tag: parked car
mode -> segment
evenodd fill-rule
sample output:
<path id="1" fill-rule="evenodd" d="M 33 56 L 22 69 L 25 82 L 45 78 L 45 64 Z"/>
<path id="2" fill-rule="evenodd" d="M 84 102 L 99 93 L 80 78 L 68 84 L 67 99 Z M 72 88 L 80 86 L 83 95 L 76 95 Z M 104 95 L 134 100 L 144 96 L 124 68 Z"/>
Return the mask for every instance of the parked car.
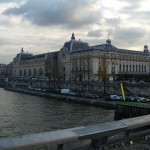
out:
<path id="1" fill-rule="evenodd" d="M 84 92 L 86 93 L 82 93 L 83 97 L 92 99 L 96 97 L 91 93 L 89 92 Z"/>
<path id="2" fill-rule="evenodd" d="M 90 93 L 94 96 L 96 97 L 94 98 L 99 98 L 100 96 L 101 95 L 94 93 Z"/>
<path id="3" fill-rule="evenodd" d="M 90 93 L 86 95 L 86 98 L 94 99 L 95 97 L 95 95 L 94 95 Z"/>
<path id="4" fill-rule="evenodd" d="M 144 84 L 145 82 L 142 80 L 139 81 L 140 84 Z"/>
<path id="5" fill-rule="evenodd" d="M 61 89 L 61 94 L 68 94 L 70 91 L 70 89 Z"/>
<path id="6" fill-rule="evenodd" d="M 112 101 L 115 100 L 121 100 L 122 98 L 120 96 L 116 95 L 110 95 L 104 99 Z"/>
<path id="7" fill-rule="evenodd" d="M 38 81 L 48 81 L 49 79 L 48 78 L 43 76 L 40 76 L 35 79 Z"/>
<path id="8" fill-rule="evenodd" d="M 69 91 L 69 93 L 67 93 L 68 95 L 77 96 L 77 93 L 75 92 Z"/>
<path id="9" fill-rule="evenodd" d="M 140 97 L 136 96 L 138 95 L 132 95 L 134 96 L 130 96 L 130 100 L 131 102 L 135 102 L 139 101 Z"/>
<path id="10" fill-rule="evenodd" d="M 145 101 L 146 99 L 142 97 L 139 97 L 137 100 L 137 102 L 145 103 Z"/>

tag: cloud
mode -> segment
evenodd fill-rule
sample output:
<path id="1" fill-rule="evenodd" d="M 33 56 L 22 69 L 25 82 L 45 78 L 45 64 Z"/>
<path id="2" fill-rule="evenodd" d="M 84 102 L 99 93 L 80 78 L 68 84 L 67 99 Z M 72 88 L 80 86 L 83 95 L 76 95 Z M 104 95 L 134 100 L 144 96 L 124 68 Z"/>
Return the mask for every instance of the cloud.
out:
<path id="1" fill-rule="evenodd" d="M 144 33 L 147 32 L 142 28 L 117 28 L 114 35 L 113 36 L 113 40 L 116 45 L 116 46 L 129 49 L 131 48 L 138 49 L 141 47 L 144 47 L 142 46 L 146 43 L 144 43 L 147 37 L 148 36 Z"/>
<path id="2" fill-rule="evenodd" d="M 6 3 L 15 2 L 19 2 L 21 0 L 0 0 L 0 3 Z"/>
<path id="3" fill-rule="evenodd" d="M 34 54 L 39 53 L 45 52 L 53 50 L 60 50 L 60 49 L 66 41 L 70 40 L 71 33 L 74 32 L 77 39 L 79 38 L 86 42 L 89 42 L 89 45 L 96 45 L 105 43 L 108 38 L 110 38 L 113 45 L 119 48 L 132 49 L 138 50 L 140 46 L 143 51 L 143 45 L 148 42 L 150 30 L 149 26 L 150 20 L 149 0 L 121 0 L 123 1 L 117 0 L 98 0 L 0 0 L 0 32 L 1 30 L 0 39 L 0 47 L 2 52 L 0 56 L 3 56 L 7 50 L 8 55 L 14 55 L 19 52 L 22 46 L 30 52 Z"/>
<path id="4" fill-rule="evenodd" d="M 17 4 L 21 4 L 25 2 L 27 0 L 0 0 L 1 5 L 2 4 L 9 3 L 13 4 L 11 3 Z"/>
<path id="5" fill-rule="evenodd" d="M 100 38 L 103 34 L 102 35 L 103 31 L 99 30 L 91 30 L 93 31 L 89 31 L 88 34 L 89 37 L 93 37 L 98 38 L 96 37 Z"/>
<path id="6" fill-rule="evenodd" d="M 98 0 L 81 0 L 83 1 L 77 0 L 72 1 L 64 0 L 50 0 L 52 1 L 46 0 L 31 0 L 27 1 L 19 7 L 8 8 L 8 9 L 3 12 L 3 14 L 8 15 L 22 15 L 24 19 L 29 21 L 34 24 L 42 26 L 61 25 L 71 26 L 78 27 L 95 23 L 99 22 L 100 16 L 100 10 L 99 12 L 100 5 L 100 1 Z"/>

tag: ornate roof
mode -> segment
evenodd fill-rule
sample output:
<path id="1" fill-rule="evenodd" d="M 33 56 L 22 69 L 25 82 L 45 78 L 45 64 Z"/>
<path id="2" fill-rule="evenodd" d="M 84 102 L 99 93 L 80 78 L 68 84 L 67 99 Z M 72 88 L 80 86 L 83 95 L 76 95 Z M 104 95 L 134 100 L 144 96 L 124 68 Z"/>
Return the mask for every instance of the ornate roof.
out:
<path id="1" fill-rule="evenodd" d="M 75 51 L 80 49 L 84 49 L 89 47 L 88 43 L 84 42 L 83 42 L 79 39 L 80 40 L 76 40 L 75 37 L 74 33 L 73 32 L 70 40 L 71 41 L 65 42 L 65 43 L 63 47 L 65 49 L 69 51 L 70 52 Z"/>

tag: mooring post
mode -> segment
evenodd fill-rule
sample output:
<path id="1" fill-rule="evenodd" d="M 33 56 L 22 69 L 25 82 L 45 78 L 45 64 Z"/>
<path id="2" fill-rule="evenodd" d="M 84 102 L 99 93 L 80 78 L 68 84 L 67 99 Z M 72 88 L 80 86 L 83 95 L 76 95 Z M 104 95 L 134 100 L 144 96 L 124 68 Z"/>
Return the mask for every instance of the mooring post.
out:
<path id="1" fill-rule="evenodd" d="M 94 149 L 95 147 L 95 150 L 104 150 L 104 147 L 107 142 L 108 137 L 103 137 L 99 139 L 92 139 L 91 144 Z"/>

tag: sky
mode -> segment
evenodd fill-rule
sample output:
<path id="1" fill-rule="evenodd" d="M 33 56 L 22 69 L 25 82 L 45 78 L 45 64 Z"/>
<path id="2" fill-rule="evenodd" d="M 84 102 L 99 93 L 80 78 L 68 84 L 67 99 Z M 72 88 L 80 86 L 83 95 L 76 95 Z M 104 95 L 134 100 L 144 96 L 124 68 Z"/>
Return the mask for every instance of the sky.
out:
<path id="1" fill-rule="evenodd" d="M 74 33 L 77 40 L 81 38 L 81 41 L 89 43 L 90 46 L 104 44 L 108 38 L 111 39 L 113 45 L 118 48 L 143 51 L 144 44 L 150 45 L 150 30 L 149 26 L 150 22 L 150 10 L 149 8 L 150 4 L 150 0 L 0 0 L 0 64 L 3 63 L 7 64 L 13 61 L 13 58 L 21 51 L 22 46 L 25 51 L 34 54 L 34 55 L 44 53 L 55 51 L 59 51 L 63 46 L 65 42 L 70 40 L 72 32 Z"/>

